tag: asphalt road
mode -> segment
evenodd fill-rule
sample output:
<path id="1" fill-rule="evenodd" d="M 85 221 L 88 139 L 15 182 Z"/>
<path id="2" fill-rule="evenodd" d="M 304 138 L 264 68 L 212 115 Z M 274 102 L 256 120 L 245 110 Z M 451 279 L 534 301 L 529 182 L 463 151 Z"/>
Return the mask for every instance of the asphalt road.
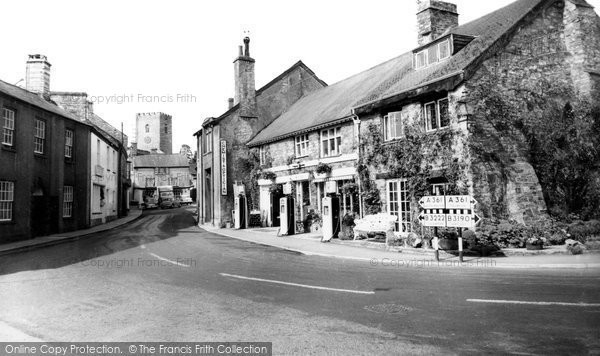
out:
<path id="1" fill-rule="evenodd" d="M 180 209 L 145 212 L 143 217 L 123 227 L 62 244 L 0 257 L 0 341 L 15 341 L 7 330 L 17 330 L 33 340 L 56 341 L 272 341 L 275 354 L 468 354 L 491 353 L 534 354 L 600 354 L 600 274 L 590 270 L 509 270 L 489 268 L 437 268 L 401 267 L 305 255 L 219 236 L 195 227 L 191 209 Z M 533 304 L 517 304 L 504 301 L 528 302 Z"/>

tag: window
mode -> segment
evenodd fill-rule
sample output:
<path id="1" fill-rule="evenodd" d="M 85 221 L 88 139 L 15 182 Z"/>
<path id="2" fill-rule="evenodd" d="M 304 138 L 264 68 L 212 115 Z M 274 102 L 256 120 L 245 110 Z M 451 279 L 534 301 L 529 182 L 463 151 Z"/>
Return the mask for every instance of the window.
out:
<path id="1" fill-rule="evenodd" d="M 168 132 L 168 126 L 166 123 L 164 126 L 164 133 L 167 134 Z"/>
<path id="2" fill-rule="evenodd" d="M 447 98 L 438 100 L 437 102 L 432 102 L 425 104 L 424 109 L 425 113 L 424 113 L 426 125 L 426 130 L 431 131 L 450 126 L 450 120 L 448 108 L 449 108 L 449 103 Z"/>
<path id="3" fill-rule="evenodd" d="M 34 134 L 34 152 L 37 153 L 42 154 L 44 153 L 45 133 L 45 122 L 41 120 L 37 119 L 35 119 Z"/>
<path id="4" fill-rule="evenodd" d="M 154 187 L 155 185 L 155 179 L 153 178 L 146 178 L 145 183 L 147 184 L 144 186 L 149 187 Z"/>
<path id="5" fill-rule="evenodd" d="M 207 130 L 205 135 L 204 146 L 204 152 L 207 153 L 212 151 L 213 142 L 212 137 L 212 130 Z"/>
<path id="6" fill-rule="evenodd" d="M 336 156 L 341 154 L 341 127 L 336 128 L 321 130 L 321 134 L 322 152 L 321 150 L 322 157 Z"/>
<path id="7" fill-rule="evenodd" d="M 113 161 L 113 171 L 116 172 L 118 167 L 118 163 L 116 157 L 116 151 L 114 150 L 112 151 Z"/>
<path id="8" fill-rule="evenodd" d="M 73 130 L 67 129 L 65 131 L 65 157 L 70 158 L 72 158 L 73 148 Z"/>
<path id="9" fill-rule="evenodd" d="M 259 149 L 259 163 L 261 166 L 265 166 L 267 163 L 267 152 L 268 152 L 265 146 L 260 146 Z"/>
<path id="10" fill-rule="evenodd" d="M 447 38 L 446 40 L 430 46 L 416 53 L 414 58 L 415 64 L 415 69 L 419 69 L 436 63 L 450 57 L 451 55 L 450 41 Z"/>
<path id="11" fill-rule="evenodd" d="M 150 132 L 150 128 L 149 124 L 146 124 L 145 127 L 145 132 L 148 133 Z"/>
<path id="12" fill-rule="evenodd" d="M 101 144 L 99 139 L 97 139 L 96 152 L 96 164 L 99 165 L 100 165 L 101 157 L 101 151 L 100 153 L 101 148 Z"/>
<path id="13" fill-rule="evenodd" d="M 391 140 L 403 137 L 404 135 L 404 129 L 401 116 L 401 112 L 390 112 L 388 115 L 384 116 L 383 120 L 384 136 L 384 140 L 388 141 Z"/>
<path id="14" fill-rule="evenodd" d="M 427 53 L 428 61 L 428 65 L 430 65 L 438 61 L 438 46 L 436 45 L 432 46 L 431 45 L 428 49 L 428 55 Z"/>
<path id="15" fill-rule="evenodd" d="M 439 59 L 440 61 L 449 57 L 450 57 L 450 44 L 449 40 L 446 40 L 439 43 L 438 46 Z"/>
<path id="16" fill-rule="evenodd" d="M 0 181 L 0 221 L 12 221 L 13 213 L 14 191 L 14 182 L 8 181 Z"/>
<path id="17" fill-rule="evenodd" d="M 68 217 L 72 217 L 73 207 L 73 186 L 64 186 L 63 189 L 63 217 L 67 218 Z"/>
<path id="18" fill-rule="evenodd" d="M 416 55 L 415 63 L 416 69 L 419 69 L 426 66 L 427 64 L 427 52 L 425 50 L 418 52 Z"/>
<path id="19" fill-rule="evenodd" d="M 13 146 L 14 142 L 15 115 L 14 111 L 4 108 L 3 111 L 3 135 L 2 144 L 9 146 Z"/>
<path id="20" fill-rule="evenodd" d="M 106 169 L 110 171 L 112 167 L 111 168 L 110 161 L 110 148 L 108 145 L 106 148 Z"/>
<path id="21" fill-rule="evenodd" d="M 387 182 L 388 206 L 388 213 L 392 215 L 398 216 L 398 220 L 395 224 L 395 231 L 402 233 L 408 233 L 412 231 L 411 214 L 411 207 L 410 198 L 407 181 L 403 179 L 398 180 L 392 180 Z"/>
<path id="22" fill-rule="evenodd" d="M 303 134 L 305 135 L 300 135 L 295 137 L 295 153 L 296 157 L 300 157 L 307 156 L 308 154 L 308 145 L 309 141 L 308 138 L 308 134 Z"/>

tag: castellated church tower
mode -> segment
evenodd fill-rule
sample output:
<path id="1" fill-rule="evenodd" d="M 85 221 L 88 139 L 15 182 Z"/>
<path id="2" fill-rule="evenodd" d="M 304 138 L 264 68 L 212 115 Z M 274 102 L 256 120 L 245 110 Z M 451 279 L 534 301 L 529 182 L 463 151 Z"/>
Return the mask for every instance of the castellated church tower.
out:
<path id="1" fill-rule="evenodd" d="M 172 154 L 172 116 L 161 112 L 156 112 L 152 113 L 140 113 L 136 114 L 136 131 L 137 149 L 147 151 L 168 154 Z"/>

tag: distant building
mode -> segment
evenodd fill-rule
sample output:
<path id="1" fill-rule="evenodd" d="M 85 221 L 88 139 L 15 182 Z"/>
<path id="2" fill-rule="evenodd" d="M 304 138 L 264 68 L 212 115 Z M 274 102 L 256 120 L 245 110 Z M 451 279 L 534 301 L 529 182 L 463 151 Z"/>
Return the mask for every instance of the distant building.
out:
<path id="1" fill-rule="evenodd" d="M 190 165 L 187 157 L 179 154 L 152 154 L 148 155 L 137 156 L 133 157 L 133 174 L 132 174 L 134 189 L 134 193 L 132 199 L 138 203 L 143 202 L 143 193 L 144 189 L 167 185 L 189 188 L 192 186 L 192 178 L 190 170 Z"/>
<path id="2" fill-rule="evenodd" d="M 136 114 L 136 131 L 137 149 L 151 152 L 154 150 L 155 152 L 167 154 L 172 154 L 172 116 L 159 112 L 152 113 L 140 113 Z"/>
<path id="3" fill-rule="evenodd" d="M 0 155 L 0 243 L 26 239 L 56 233 L 80 229 L 89 226 L 90 166 L 89 162 L 90 144 L 90 135 L 94 128 L 89 124 L 81 121 L 74 115 L 64 110 L 47 100 L 49 96 L 50 65 L 44 55 L 30 55 L 27 64 L 27 77 L 26 90 L 0 80 L 0 121 L 2 129 Z"/>
<path id="4" fill-rule="evenodd" d="M 196 132 L 198 157 L 197 198 L 200 224 L 207 223 L 217 226 L 224 226 L 232 221 L 231 211 L 234 207 L 234 197 L 238 194 L 237 190 L 248 178 L 247 173 L 236 167 L 237 160 L 248 157 L 248 141 L 289 108 L 302 97 L 326 86 L 324 82 L 317 77 L 313 71 L 300 61 L 295 64 L 258 90 L 255 89 L 254 68 L 255 61 L 250 55 L 249 44 L 250 40 L 247 36 L 244 40 L 245 48 L 239 47 L 239 55 L 234 62 L 235 97 L 228 100 L 228 110 L 218 117 L 210 117 L 203 122 L 200 130 Z"/>

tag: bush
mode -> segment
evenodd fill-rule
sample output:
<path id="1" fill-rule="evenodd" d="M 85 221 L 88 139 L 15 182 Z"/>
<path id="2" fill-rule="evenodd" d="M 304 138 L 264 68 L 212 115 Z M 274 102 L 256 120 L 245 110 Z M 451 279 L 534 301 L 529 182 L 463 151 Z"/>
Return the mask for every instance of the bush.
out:
<path id="1" fill-rule="evenodd" d="M 585 243 L 585 247 L 590 250 L 600 250 L 600 236 L 595 236 L 587 239 Z"/>
<path id="2" fill-rule="evenodd" d="M 571 238 L 583 243 L 589 238 L 600 236 L 600 220 L 592 220 L 586 221 L 576 220 L 568 226 L 567 232 L 571 235 Z"/>
<path id="3" fill-rule="evenodd" d="M 502 248 L 521 248 L 525 247 L 527 239 L 538 237 L 543 233 L 538 228 L 534 227 L 529 227 L 511 220 L 488 220 L 477 233 L 476 245 L 493 245 Z"/>

